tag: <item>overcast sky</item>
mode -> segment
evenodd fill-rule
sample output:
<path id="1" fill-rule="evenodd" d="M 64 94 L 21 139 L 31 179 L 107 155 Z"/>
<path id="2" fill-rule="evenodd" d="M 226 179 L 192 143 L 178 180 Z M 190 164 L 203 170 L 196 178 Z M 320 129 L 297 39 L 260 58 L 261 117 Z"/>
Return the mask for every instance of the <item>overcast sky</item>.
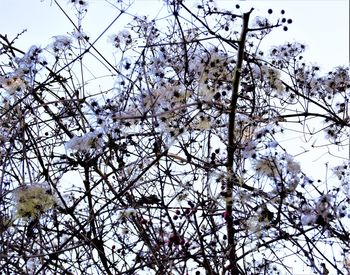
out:
<path id="1" fill-rule="evenodd" d="M 349 0 L 343 0 L 301 0 L 248 1 L 216 0 L 219 5 L 228 9 L 239 3 L 243 12 L 253 6 L 255 10 L 253 16 L 260 15 L 275 18 L 283 8 L 286 12 L 285 16 L 294 20 L 287 32 L 280 30 L 273 31 L 269 38 L 264 43 L 278 44 L 288 41 L 299 41 L 309 46 L 305 56 L 307 61 L 318 63 L 325 71 L 337 65 L 349 65 Z M 62 34 L 72 31 L 72 26 L 59 9 L 49 0 L 0 0 L 2 12 L 0 19 L 0 30 L 2 34 L 8 34 L 11 38 L 26 28 L 27 32 L 18 41 L 18 45 L 28 49 L 32 44 L 44 46 L 51 42 L 51 36 Z M 86 31 L 92 36 L 97 35 L 106 27 L 116 14 L 114 10 L 103 0 L 89 0 L 89 11 L 86 20 Z M 163 0 L 135 0 L 133 11 L 140 13 L 149 12 L 157 13 L 162 7 Z M 68 0 L 58 0 L 62 6 L 67 7 Z M 267 11 L 268 7 L 273 9 L 273 14 L 268 16 Z M 195 5 L 197 1 L 191 0 L 187 2 Z M 114 30 L 119 31 L 115 25 Z M 128 22 L 129 17 L 124 20 Z"/>

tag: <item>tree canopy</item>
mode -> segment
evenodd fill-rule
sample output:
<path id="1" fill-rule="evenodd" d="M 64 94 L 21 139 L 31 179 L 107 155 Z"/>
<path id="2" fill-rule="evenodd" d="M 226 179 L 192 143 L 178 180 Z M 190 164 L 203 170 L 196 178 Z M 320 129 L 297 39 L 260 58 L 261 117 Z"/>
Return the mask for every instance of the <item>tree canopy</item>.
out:
<path id="1" fill-rule="evenodd" d="M 285 10 L 268 9 L 265 14 L 256 14 L 254 9 L 243 10 L 237 3 L 230 9 L 219 9 L 212 0 L 197 2 L 178 0 L 163 1 L 163 13 L 154 18 L 131 14 L 128 1 L 105 1 L 116 12 L 106 29 L 96 37 L 90 37 L 86 28 L 86 14 L 94 12 L 85 0 L 72 0 L 67 4 L 52 0 L 53 7 L 62 10 L 62 19 L 70 19 L 72 29 L 53 36 L 53 42 L 45 47 L 33 46 L 28 50 L 15 46 L 22 34 L 13 37 L 0 33 L 0 165 L 0 265 L 4 274 L 295 274 L 299 266 L 318 274 L 350 274 L 349 207 L 350 200 L 349 135 L 350 127 L 349 106 L 350 77 L 348 68 L 340 66 L 323 75 L 318 66 L 308 64 L 303 58 L 305 45 L 296 41 L 276 46 L 267 51 L 259 46 L 276 29 L 288 30 L 293 21 Z M 309 174 L 312 165 L 293 153 L 293 145 L 285 146 L 283 141 L 297 133 L 301 138 L 292 142 L 301 143 L 309 154 L 321 147 L 325 148 L 330 161 L 317 179 Z M 267 14 L 278 13 L 278 19 L 270 21 Z M 120 24 L 125 16 L 131 19 L 125 26 Z"/>

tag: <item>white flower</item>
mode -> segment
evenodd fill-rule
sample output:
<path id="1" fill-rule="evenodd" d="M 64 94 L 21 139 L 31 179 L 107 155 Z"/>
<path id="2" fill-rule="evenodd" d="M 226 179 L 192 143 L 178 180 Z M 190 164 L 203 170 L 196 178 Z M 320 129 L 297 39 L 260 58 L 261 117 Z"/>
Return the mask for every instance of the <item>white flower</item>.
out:
<path id="1" fill-rule="evenodd" d="M 290 180 L 286 182 L 287 186 L 286 191 L 290 192 L 294 192 L 297 187 L 298 186 L 300 182 L 300 178 L 298 176 L 294 176 L 294 177 L 290 179 Z"/>
<path id="2" fill-rule="evenodd" d="M 88 6 L 88 1 L 86 0 L 68 0 L 68 3 L 72 4 L 78 9 L 84 9 L 86 10 Z"/>
<path id="3" fill-rule="evenodd" d="M 39 266 L 41 265 L 38 259 L 39 258 L 33 257 L 32 258 L 28 258 L 27 263 L 26 261 L 26 266 L 29 274 L 35 274 Z"/>
<path id="4" fill-rule="evenodd" d="M 63 50 L 68 49 L 71 47 L 72 43 L 72 39 L 70 37 L 63 35 L 53 36 L 54 42 L 52 43 L 52 47 L 55 51 L 59 50 Z"/>
<path id="5" fill-rule="evenodd" d="M 287 167 L 288 172 L 295 174 L 295 173 L 299 173 L 301 169 L 299 163 L 298 163 L 294 161 L 292 156 L 288 154 L 286 155 Z"/>
<path id="6" fill-rule="evenodd" d="M 7 131 L 3 131 L 3 129 L 1 129 L 0 132 L 0 142 L 6 143 L 5 142 L 9 141 L 10 137 L 10 135 Z"/>
<path id="7" fill-rule="evenodd" d="M 334 213 L 333 208 L 332 201 L 334 197 L 328 194 L 327 194 L 318 198 L 316 202 L 314 208 L 309 205 L 305 204 L 302 208 L 303 215 L 301 217 L 301 223 L 304 225 L 312 225 L 316 223 L 320 224 L 321 223 L 325 223 L 329 222 L 332 218 Z"/>
<path id="8" fill-rule="evenodd" d="M 100 136 L 99 138 L 100 133 L 96 132 L 91 132 L 81 136 L 75 136 L 69 141 L 65 144 L 65 146 L 67 150 L 71 150 L 85 152 L 91 150 L 89 149 L 100 150 L 103 148 L 103 140 Z"/>
<path id="9" fill-rule="evenodd" d="M 268 20 L 267 18 L 259 16 L 258 16 L 254 18 L 253 25 L 255 27 L 261 28 L 263 27 L 267 27 L 271 26 L 271 24 Z"/>
<path id="10" fill-rule="evenodd" d="M 21 218 L 27 218 L 31 217 L 32 218 L 39 217 L 41 214 L 50 209 L 55 205 L 55 199 L 53 195 L 48 192 L 49 190 L 47 184 L 37 184 L 35 185 L 26 186 L 18 189 L 15 194 L 16 204 L 17 216 Z"/>
<path id="11" fill-rule="evenodd" d="M 201 117 L 199 120 L 199 121 L 196 126 L 197 129 L 202 130 L 207 130 L 211 129 L 211 122 L 209 118 L 210 117 Z"/>
<path id="12" fill-rule="evenodd" d="M 17 76 L 12 76 L 14 77 L 0 77 L 0 84 L 5 90 L 11 94 L 14 94 L 26 88 L 26 82 L 21 78 Z"/>
<path id="13" fill-rule="evenodd" d="M 23 81 L 27 81 L 28 83 L 32 83 L 34 82 L 33 75 L 37 73 L 39 69 L 38 68 L 40 64 L 40 66 L 45 62 L 41 55 L 42 51 L 43 50 L 39 47 L 34 45 L 30 47 L 30 48 L 27 52 L 23 57 L 15 57 L 14 60 L 17 65 L 16 69 L 10 77 L 11 78 L 15 79 L 20 79 Z"/>
<path id="14" fill-rule="evenodd" d="M 245 190 L 241 190 L 237 192 L 236 193 L 234 197 L 234 201 L 239 204 L 241 204 L 243 202 L 248 202 L 252 199 L 252 195 L 247 191 Z M 244 179 L 242 178 L 239 180 L 243 183 L 244 183 Z"/>
<path id="15" fill-rule="evenodd" d="M 290 59 L 294 58 L 299 55 L 305 51 L 305 45 L 297 42 L 295 43 L 290 43 L 272 48 L 270 52 L 270 56 L 275 60 L 287 61 L 287 63 Z"/>
<path id="16" fill-rule="evenodd" d="M 111 35 L 109 38 L 109 42 L 113 43 L 114 46 L 118 48 L 121 47 L 125 48 L 124 47 L 129 45 L 132 43 L 132 39 L 131 35 L 127 30 L 123 30 L 117 34 Z"/>
<path id="17" fill-rule="evenodd" d="M 72 34 L 74 38 L 76 38 L 78 40 L 84 41 L 88 40 L 88 35 L 84 32 L 81 30 L 75 30 Z"/>
<path id="18" fill-rule="evenodd" d="M 274 88 L 278 95 L 282 95 L 285 91 L 285 86 L 284 86 L 282 81 L 278 79 L 276 79 L 273 84 L 273 88 Z"/>
<path id="19" fill-rule="evenodd" d="M 264 227 L 268 224 L 264 221 L 259 221 L 259 217 L 256 215 L 252 215 L 246 222 L 247 226 L 247 230 L 253 234 L 249 234 L 252 239 L 252 240 L 261 238 L 264 233 L 267 233 L 267 230 L 264 230 Z"/>
<path id="20" fill-rule="evenodd" d="M 350 168 L 350 162 L 345 162 L 341 165 L 337 166 L 332 169 L 334 174 L 338 177 L 338 179 L 343 181 L 350 176 L 350 171 L 349 166 Z"/>
<path id="21" fill-rule="evenodd" d="M 265 176 L 275 178 L 279 176 L 279 171 L 276 165 L 272 159 L 268 158 L 261 158 L 255 161 L 255 168 L 258 173 Z"/>

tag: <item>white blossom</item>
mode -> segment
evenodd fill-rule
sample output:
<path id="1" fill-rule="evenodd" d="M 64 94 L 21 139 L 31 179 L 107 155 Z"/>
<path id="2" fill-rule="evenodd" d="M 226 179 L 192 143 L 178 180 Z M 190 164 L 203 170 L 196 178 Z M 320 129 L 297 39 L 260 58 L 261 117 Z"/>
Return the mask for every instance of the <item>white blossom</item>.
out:
<path id="1" fill-rule="evenodd" d="M 65 144 L 66 149 L 76 151 L 85 152 L 91 150 L 89 149 L 100 150 L 103 148 L 103 139 L 98 135 L 101 133 L 95 132 L 90 132 L 88 133 L 87 133 L 82 136 L 75 136 Z"/>
<path id="2" fill-rule="evenodd" d="M 26 83 L 22 78 L 15 75 L 11 77 L 4 77 L 0 76 L 0 85 L 11 95 L 16 93 L 20 91 L 25 89 L 26 85 Z"/>
<path id="3" fill-rule="evenodd" d="M 17 68 L 14 71 L 9 77 L 15 79 L 19 79 L 23 82 L 27 82 L 33 84 L 34 82 L 34 77 L 37 73 L 39 71 L 39 67 L 45 62 L 44 58 L 42 56 L 42 50 L 39 46 L 34 45 L 30 47 L 30 49 L 24 55 L 23 57 L 18 57 L 14 58 L 15 63 L 17 64 Z M 24 86 L 21 82 L 21 85 L 22 90 Z M 18 85 L 18 82 L 13 84 Z"/>
<path id="4" fill-rule="evenodd" d="M 128 30 L 123 30 L 116 34 L 110 36 L 108 40 L 111 43 L 117 48 L 121 47 L 123 48 L 130 45 L 132 43 L 132 39 L 131 35 Z"/>
<path id="5" fill-rule="evenodd" d="M 52 48 L 55 50 L 63 50 L 68 49 L 70 48 L 72 44 L 72 40 L 69 36 L 63 35 L 53 36 L 54 42 L 52 44 Z"/>
<path id="6" fill-rule="evenodd" d="M 84 32 L 81 30 L 75 30 L 72 34 L 74 38 L 81 41 L 85 41 L 88 40 L 88 35 Z"/>
<path id="7" fill-rule="evenodd" d="M 341 165 L 336 166 L 332 169 L 334 174 L 335 175 L 336 175 L 338 179 L 343 181 L 350 178 L 350 163 L 345 162 Z"/>
<path id="8" fill-rule="evenodd" d="M 256 171 L 260 174 L 268 177 L 275 178 L 279 176 L 279 172 L 280 172 L 276 164 L 271 158 L 267 157 L 268 158 L 264 157 L 257 159 L 254 164 L 255 168 Z"/>
<path id="9" fill-rule="evenodd" d="M 47 183 L 42 184 L 35 184 L 27 186 L 22 187 L 16 190 L 15 196 L 16 204 L 17 216 L 21 218 L 32 218 L 39 217 L 41 214 L 50 209 L 55 205 L 56 200 L 53 195 L 49 193 L 49 189 Z"/>
<path id="10" fill-rule="evenodd" d="M 294 161 L 292 156 L 288 154 L 286 154 L 287 168 L 288 172 L 295 174 L 295 173 L 299 173 L 301 170 L 299 163 L 298 163 Z"/>

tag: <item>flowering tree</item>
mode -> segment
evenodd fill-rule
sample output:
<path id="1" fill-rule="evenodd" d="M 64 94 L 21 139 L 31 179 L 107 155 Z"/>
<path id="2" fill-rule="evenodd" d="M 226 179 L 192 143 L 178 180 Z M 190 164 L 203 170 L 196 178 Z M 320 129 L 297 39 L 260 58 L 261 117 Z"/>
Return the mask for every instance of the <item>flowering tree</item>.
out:
<path id="1" fill-rule="evenodd" d="M 266 54 L 258 46 L 276 28 L 287 30 L 292 20 L 287 18 L 283 9 L 276 23 L 254 15 L 254 9 L 242 11 L 238 5 L 232 10 L 220 10 L 209 0 L 193 7 L 193 3 L 177 0 L 165 2 L 166 13 L 153 20 L 140 16 L 133 16 L 128 25 L 109 37 L 111 56 L 102 48 L 96 46 L 128 13 L 129 6 L 123 1 L 105 2 L 116 10 L 116 16 L 106 30 L 96 38 L 90 37 L 83 29 L 88 8 L 87 2 L 72 0 L 69 8 L 53 1 L 71 21 L 74 30 L 71 35 L 56 35 L 49 46 L 42 48 L 35 46 L 26 51 L 16 48 L 16 40 L 22 38 L 0 35 L 1 73 L 0 141 L 1 145 L 0 218 L 0 265 L 6 274 L 278 274 L 294 274 L 295 263 L 307 266 L 316 274 L 346 274 L 350 272 L 348 207 L 350 200 L 348 183 L 350 176 L 349 161 L 340 162 L 329 168 L 333 177 L 323 181 L 312 178 L 281 140 L 292 133 L 300 132 L 311 151 L 322 145 L 328 149 L 329 156 L 335 155 L 334 150 L 349 147 L 349 70 L 340 66 L 324 76 L 319 74 L 319 68 L 303 63 L 302 56 L 305 46 L 297 42 L 274 47 Z"/>

